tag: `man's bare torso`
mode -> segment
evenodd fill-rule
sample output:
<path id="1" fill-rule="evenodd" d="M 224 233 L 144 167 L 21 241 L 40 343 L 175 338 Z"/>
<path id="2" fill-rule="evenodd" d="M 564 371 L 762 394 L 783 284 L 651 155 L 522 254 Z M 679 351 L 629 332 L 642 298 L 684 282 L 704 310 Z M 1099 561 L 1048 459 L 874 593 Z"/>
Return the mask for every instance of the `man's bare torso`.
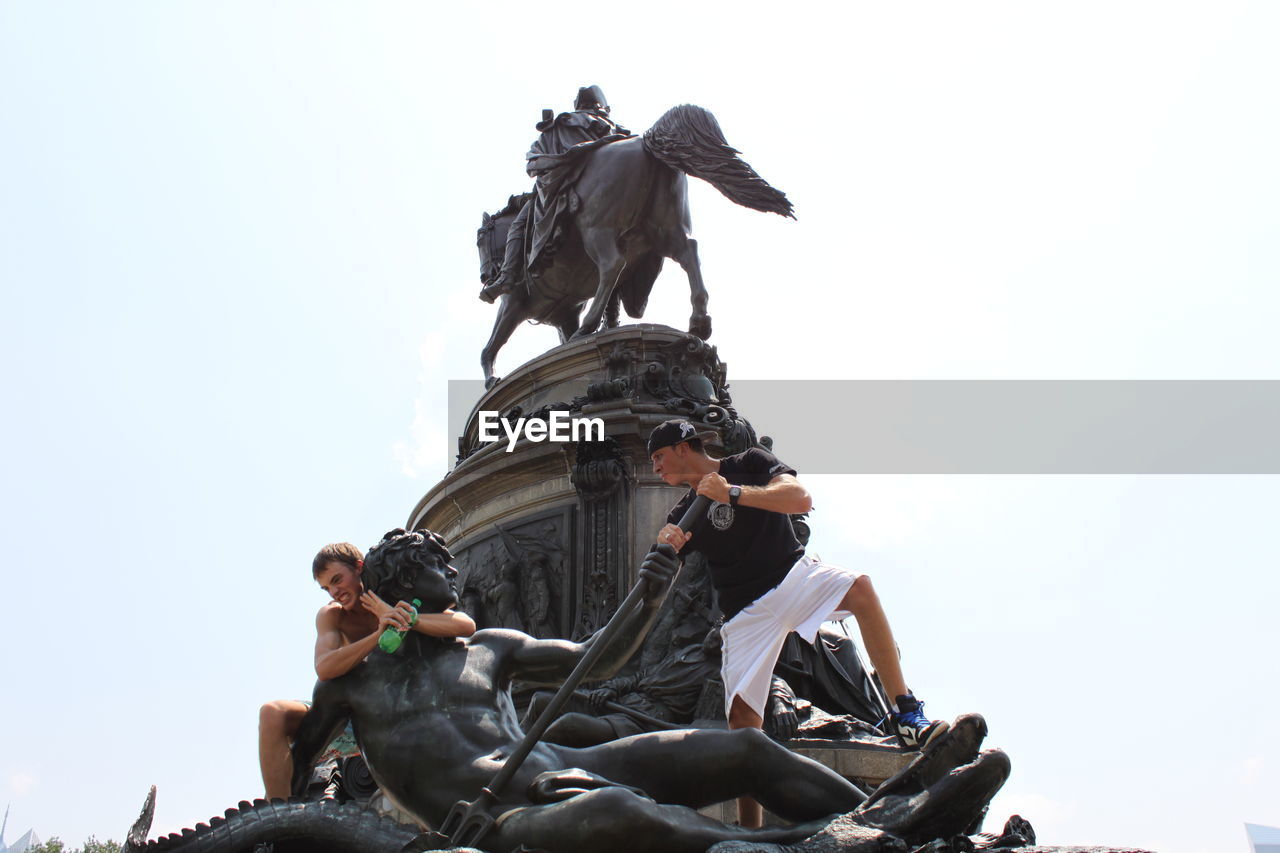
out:
<path id="1" fill-rule="evenodd" d="M 335 602 L 329 602 L 320 609 L 320 616 L 327 620 L 336 620 L 336 626 L 342 637 L 343 645 L 350 645 L 374 632 L 378 624 L 378 618 L 362 607 L 358 607 L 353 611 L 346 611 Z"/>

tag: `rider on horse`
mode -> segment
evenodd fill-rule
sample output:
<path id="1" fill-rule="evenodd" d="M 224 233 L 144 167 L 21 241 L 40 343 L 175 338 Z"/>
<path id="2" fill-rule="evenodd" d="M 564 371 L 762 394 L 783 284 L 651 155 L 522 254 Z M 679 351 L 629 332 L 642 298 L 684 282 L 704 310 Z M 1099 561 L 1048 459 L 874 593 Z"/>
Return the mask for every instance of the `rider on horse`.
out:
<path id="1" fill-rule="evenodd" d="M 572 203 L 569 191 L 576 180 L 584 162 L 582 155 L 585 151 L 634 135 L 609 117 L 610 109 L 600 86 L 580 87 L 572 112 L 566 112 L 552 118 L 550 110 L 543 110 L 543 120 L 535 125 L 541 136 L 535 140 L 526 156 L 528 174 L 536 180 L 536 196 L 525 204 L 509 229 L 502 268 L 499 277 L 481 290 L 481 298 L 489 302 L 512 290 L 523 277 L 526 261 L 530 270 L 542 268 L 549 263 L 562 229 L 559 223 L 563 215 L 571 211 Z M 534 219 L 532 244 L 526 256 L 525 245 L 530 217 Z"/>

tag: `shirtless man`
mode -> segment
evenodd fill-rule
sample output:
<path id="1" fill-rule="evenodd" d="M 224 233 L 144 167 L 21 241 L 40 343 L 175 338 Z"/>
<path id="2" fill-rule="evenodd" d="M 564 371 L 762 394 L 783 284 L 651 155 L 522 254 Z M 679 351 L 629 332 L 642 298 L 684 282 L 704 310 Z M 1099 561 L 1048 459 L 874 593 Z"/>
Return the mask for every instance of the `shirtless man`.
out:
<path id="1" fill-rule="evenodd" d="M 316 620 L 315 672 L 322 682 L 344 675 L 373 651 L 382 632 L 388 627 L 439 637 L 466 637 L 475 632 L 475 624 L 468 615 L 450 609 L 436 613 L 422 613 L 413 621 L 414 607 L 402 599 L 393 607 L 363 585 L 364 555 L 351 543 L 337 543 L 323 547 L 313 560 L 313 578 L 332 598 L 318 612 Z M 260 763 L 267 799 L 287 798 L 293 769 L 289 747 L 308 708 L 307 704 L 294 700 L 277 700 L 263 705 L 260 711 Z"/>
<path id="2" fill-rule="evenodd" d="M 787 820 L 810 821 L 855 808 L 864 797 L 852 784 L 822 765 L 789 752 L 755 728 L 736 731 L 678 731 L 643 734 L 577 750 L 546 742 L 537 744 L 488 812 L 499 822 L 480 844 L 486 849 L 506 851 L 516 846 L 577 851 L 702 851 L 716 841 L 736 839 L 795 841 L 812 834 L 820 824 L 763 830 L 732 827 L 699 815 L 694 809 L 750 793 Z M 443 642 L 411 633 L 396 656 L 374 652 L 344 679 L 317 683 L 313 707 L 301 724 L 295 741 L 293 791 L 300 793 L 307 783 L 306 767 L 350 718 L 369 769 L 383 791 L 401 808 L 423 822 L 439 827 L 455 801 L 477 797 L 524 736 L 509 690 L 513 679 L 550 687 L 564 681 L 592 643 L 536 638 L 511 629 L 486 629 L 463 641 Z M 450 611 L 457 594 L 444 541 L 428 531 L 394 531 L 368 554 L 365 583 L 386 598 L 420 598 L 423 611 Z M 655 620 L 677 564 L 673 550 L 664 546 L 648 555 L 638 573 L 646 587 L 643 601 L 627 614 L 616 640 L 600 658 L 587 680 L 607 678 L 631 657 Z"/>

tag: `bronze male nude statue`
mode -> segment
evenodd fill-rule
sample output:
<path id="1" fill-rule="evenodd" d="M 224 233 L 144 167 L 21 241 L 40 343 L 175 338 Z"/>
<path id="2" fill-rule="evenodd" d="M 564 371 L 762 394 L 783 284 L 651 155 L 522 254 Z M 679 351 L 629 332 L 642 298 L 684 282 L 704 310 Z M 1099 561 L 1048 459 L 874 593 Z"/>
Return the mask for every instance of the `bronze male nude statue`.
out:
<path id="1" fill-rule="evenodd" d="M 756 730 L 724 731 L 653 732 L 581 749 L 540 742 L 492 808 L 497 824 L 481 841 L 483 848 L 504 853 L 519 846 L 572 851 L 702 851 L 719 840 L 798 841 L 821 829 L 825 817 L 854 810 L 865 798 L 854 786 L 822 765 L 791 753 Z M 294 747 L 294 792 L 301 792 L 312 758 L 349 717 L 375 780 L 395 803 L 423 822 L 438 827 L 456 801 L 477 796 L 523 736 L 509 689 L 513 678 L 548 686 L 562 682 L 592 643 L 537 639 L 514 630 L 488 629 L 461 641 L 410 633 L 396 655 L 376 651 L 344 677 L 317 684 L 313 708 L 301 725 Z M 388 600 L 420 598 L 422 611 L 446 609 L 456 601 L 455 572 L 442 539 L 429 532 L 393 531 L 366 556 L 365 583 Z M 648 554 L 638 574 L 647 587 L 642 603 L 628 615 L 618 641 L 603 655 L 590 679 L 610 677 L 635 651 L 655 619 L 676 570 L 675 554 L 664 545 Z M 693 809 L 741 796 L 750 794 L 781 817 L 807 824 L 751 831 L 704 817 Z M 957 809 L 957 833 L 974 818 L 993 791 L 971 807 Z M 940 774 L 932 772 L 914 785 L 928 787 Z"/>

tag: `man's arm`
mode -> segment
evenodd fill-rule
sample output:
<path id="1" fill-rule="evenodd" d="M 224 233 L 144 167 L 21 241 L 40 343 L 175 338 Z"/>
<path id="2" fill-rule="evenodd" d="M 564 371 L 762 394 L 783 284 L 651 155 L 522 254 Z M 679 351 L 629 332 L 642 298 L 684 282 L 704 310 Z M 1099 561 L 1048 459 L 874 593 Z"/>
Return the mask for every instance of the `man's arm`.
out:
<path id="1" fill-rule="evenodd" d="M 679 564 L 672 548 L 660 546 L 647 555 L 640 568 L 638 583 L 646 583 L 644 598 L 630 613 L 622 617 L 625 621 L 610 645 L 583 680 L 596 681 L 610 677 L 632 657 L 653 625 Z M 511 643 L 509 676 L 542 685 L 555 685 L 564 681 L 596 640 L 598 633 L 578 644 L 565 640 L 537 640 L 520 632 L 501 632 Z"/>
<path id="2" fill-rule="evenodd" d="M 378 615 L 378 623 L 375 631 L 347 645 L 340 628 L 343 610 L 336 605 L 330 604 L 322 608 L 318 614 L 316 623 L 317 635 L 314 663 L 317 676 L 321 681 L 331 680 L 347 673 L 373 651 L 383 630 L 389 626 L 403 631 L 409 627 L 408 616 L 401 610 L 390 607 Z"/>
<path id="3" fill-rule="evenodd" d="M 763 486 L 742 485 L 738 504 L 774 512 L 788 514 L 808 513 L 812 508 L 812 499 L 806 488 L 792 474 L 779 474 Z M 729 503 L 729 490 L 732 486 L 718 473 L 713 472 L 704 476 L 697 486 L 696 492 L 722 503 Z"/>
<path id="4" fill-rule="evenodd" d="M 737 486 L 742 490 L 737 504 L 790 515 L 810 512 L 812 508 L 812 499 L 806 488 L 791 473 L 774 476 L 765 486 Z M 731 484 L 717 472 L 706 474 L 699 482 L 695 492 L 721 503 L 728 503 Z M 667 523 L 658 531 L 657 538 L 658 543 L 670 544 L 680 552 L 691 537 L 691 533 L 683 531 L 675 523 Z"/>
<path id="5" fill-rule="evenodd" d="M 404 624 L 395 626 L 402 631 L 404 625 L 410 625 L 413 631 L 436 637 L 468 637 L 475 633 L 476 627 L 472 618 L 465 613 L 448 610 L 438 613 L 416 613 L 416 621 L 412 621 L 416 611 L 410 603 L 401 600 L 393 607 L 389 605 L 374 592 L 366 591 L 361 596 L 360 600 L 365 609 L 381 619 L 389 611 L 393 613 L 400 612 Z"/>

